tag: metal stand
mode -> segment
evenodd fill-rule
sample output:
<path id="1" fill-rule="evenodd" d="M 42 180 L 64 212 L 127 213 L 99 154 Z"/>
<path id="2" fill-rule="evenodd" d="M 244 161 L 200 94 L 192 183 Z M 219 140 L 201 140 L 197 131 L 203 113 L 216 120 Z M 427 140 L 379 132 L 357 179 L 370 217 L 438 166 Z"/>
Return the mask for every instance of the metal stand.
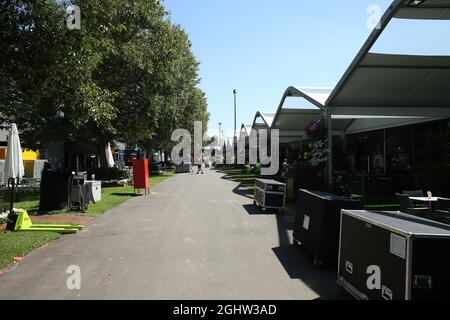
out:
<path id="1" fill-rule="evenodd" d="M 10 209 L 7 220 L 7 225 L 6 229 L 10 231 L 14 231 L 15 225 L 17 220 L 17 216 L 14 211 L 14 200 L 16 183 L 16 179 L 14 178 L 9 178 L 7 184 L 10 194 Z"/>
<path id="2" fill-rule="evenodd" d="M 73 174 L 69 180 L 68 193 L 68 211 L 75 211 L 84 213 L 87 208 L 87 204 L 85 201 L 83 191 L 83 186 L 86 181 L 87 176 L 76 173 L 78 174 Z M 82 184 L 80 184 L 80 180 L 84 180 Z"/>

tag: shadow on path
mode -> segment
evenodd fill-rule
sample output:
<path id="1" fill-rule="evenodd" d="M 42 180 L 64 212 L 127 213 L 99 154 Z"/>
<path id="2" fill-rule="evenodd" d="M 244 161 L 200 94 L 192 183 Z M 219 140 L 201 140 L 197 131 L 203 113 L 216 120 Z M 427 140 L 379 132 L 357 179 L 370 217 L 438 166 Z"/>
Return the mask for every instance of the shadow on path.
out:
<path id="1" fill-rule="evenodd" d="M 272 249 L 274 253 L 288 274 L 291 279 L 299 279 L 318 294 L 322 297 L 319 299 L 343 299 L 344 297 L 342 289 L 337 285 L 337 272 L 332 268 L 321 268 L 314 266 L 312 259 L 301 247 L 291 244 Z"/>
<path id="2" fill-rule="evenodd" d="M 251 190 L 242 189 L 243 186 L 247 186 L 246 185 L 240 184 L 232 190 L 234 194 L 245 197 L 252 200 L 254 199 L 254 192 Z"/>
<path id="3" fill-rule="evenodd" d="M 343 290 L 337 285 L 337 272 L 335 268 L 331 267 L 315 267 L 312 257 L 307 254 L 301 247 L 291 243 L 290 231 L 293 230 L 295 218 L 292 216 L 276 215 L 279 241 L 279 247 L 271 249 L 284 268 L 291 279 L 299 279 L 319 295 L 321 300 L 326 300 L 331 299 L 335 300 L 344 298 Z"/>
<path id="4" fill-rule="evenodd" d="M 130 192 L 128 193 L 113 193 L 110 195 L 117 196 L 122 196 L 120 197 L 124 196 L 137 197 L 142 196 L 142 194 L 138 194 Z"/>
<path id="5" fill-rule="evenodd" d="M 288 245 L 291 244 L 289 233 L 289 231 L 293 231 L 294 221 L 294 217 L 290 216 L 282 215 L 279 214 L 276 216 L 277 220 L 277 226 L 278 230 L 279 242 L 280 246 L 284 245 Z"/>
<path id="6" fill-rule="evenodd" d="M 278 212 L 271 211 L 269 210 L 265 211 L 262 211 L 262 209 L 253 204 L 245 204 L 247 205 L 243 205 L 243 207 L 247 212 L 250 215 L 274 215 Z M 253 197 L 250 198 L 253 199 Z"/>

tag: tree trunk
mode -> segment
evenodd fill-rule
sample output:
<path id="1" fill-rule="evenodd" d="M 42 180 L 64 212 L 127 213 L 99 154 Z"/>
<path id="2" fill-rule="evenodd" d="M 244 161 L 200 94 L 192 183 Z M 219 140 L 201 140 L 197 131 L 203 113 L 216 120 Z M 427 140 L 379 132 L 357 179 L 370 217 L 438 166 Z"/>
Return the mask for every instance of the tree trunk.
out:
<path id="1" fill-rule="evenodd" d="M 100 168 L 105 169 L 103 168 L 108 168 L 108 164 L 106 156 L 106 144 L 104 143 L 97 143 L 97 151 L 100 162 Z"/>
<path id="2" fill-rule="evenodd" d="M 153 149 L 151 145 L 146 145 L 145 147 L 147 158 L 148 158 L 150 163 L 153 163 Z"/>

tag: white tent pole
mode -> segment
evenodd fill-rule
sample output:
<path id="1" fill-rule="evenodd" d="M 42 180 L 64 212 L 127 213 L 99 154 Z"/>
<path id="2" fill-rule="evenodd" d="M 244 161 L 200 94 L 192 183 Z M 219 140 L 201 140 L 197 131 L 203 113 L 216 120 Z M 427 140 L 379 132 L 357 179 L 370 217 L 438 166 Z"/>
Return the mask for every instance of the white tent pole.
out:
<path id="1" fill-rule="evenodd" d="M 387 149 L 387 145 L 386 141 L 387 137 L 386 130 L 385 128 L 383 131 L 383 157 L 384 157 L 383 161 L 384 171 L 384 175 L 388 174 L 387 173 L 386 159 L 387 159 L 386 153 Z"/>
<path id="2" fill-rule="evenodd" d="M 332 113 L 330 109 L 331 108 L 327 108 L 325 113 L 327 126 L 327 151 L 328 155 L 327 168 L 327 175 L 328 185 L 329 191 L 332 191 L 333 177 L 333 143 L 332 139 L 333 135 L 332 120 Z"/>

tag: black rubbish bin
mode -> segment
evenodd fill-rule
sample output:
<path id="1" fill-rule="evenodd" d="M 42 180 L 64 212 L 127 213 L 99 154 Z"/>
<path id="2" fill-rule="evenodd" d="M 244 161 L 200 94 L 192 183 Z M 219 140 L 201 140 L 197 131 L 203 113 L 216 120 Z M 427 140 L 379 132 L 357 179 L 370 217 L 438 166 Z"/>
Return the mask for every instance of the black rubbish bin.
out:
<path id="1" fill-rule="evenodd" d="M 338 262 L 339 232 L 341 209 L 362 209 L 362 202 L 338 196 L 325 192 L 300 189 L 298 193 L 296 216 L 293 236 L 295 244 L 301 243 L 303 248 L 314 258 L 314 263 L 319 265 L 324 264 L 336 266 Z"/>

